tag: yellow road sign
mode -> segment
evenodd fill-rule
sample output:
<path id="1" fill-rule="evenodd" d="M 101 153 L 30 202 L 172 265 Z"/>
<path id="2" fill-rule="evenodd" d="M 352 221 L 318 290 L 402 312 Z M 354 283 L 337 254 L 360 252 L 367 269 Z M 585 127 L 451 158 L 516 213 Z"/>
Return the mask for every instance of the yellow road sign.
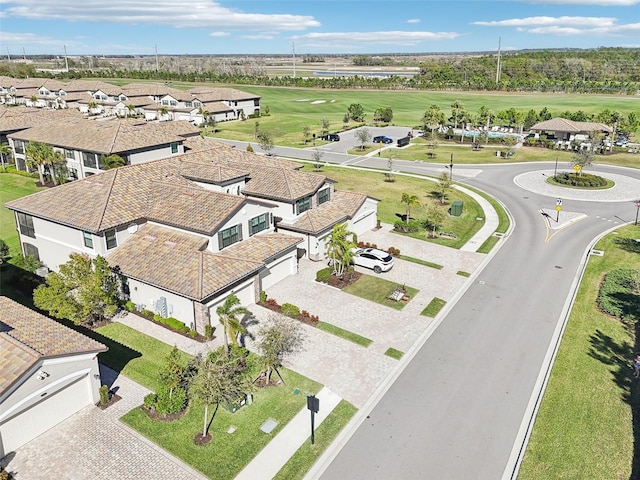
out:
<path id="1" fill-rule="evenodd" d="M 574 171 L 579 172 L 581 171 L 582 167 L 581 165 L 577 164 L 573 166 Z"/>
<path id="2" fill-rule="evenodd" d="M 558 205 L 555 207 L 558 212 L 562 210 L 562 206 Z"/>

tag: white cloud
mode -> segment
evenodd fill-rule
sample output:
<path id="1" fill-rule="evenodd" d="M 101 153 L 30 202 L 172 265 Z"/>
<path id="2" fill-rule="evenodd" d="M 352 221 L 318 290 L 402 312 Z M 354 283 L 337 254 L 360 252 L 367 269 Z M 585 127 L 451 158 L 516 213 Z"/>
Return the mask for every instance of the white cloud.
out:
<path id="1" fill-rule="evenodd" d="M 413 18 L 413 19 L 406 20 L 408 24 L 416 24 L 420 23 L 420 19 L 416 18 Z"/>
<path id="2" fill-rule="evenodd" d="M 209 36 L 214 37 L 226 37 L 230 35 L 230 32 L 217 31 L 209 34 Z"/>
<path id="3" fill-rule="evenodd" d="M 242 38 L 250 40 L 272 40 L 276 38 L 276 36 L 275 35 L 267 34 L 258 34 L 256 35 L 243 35 Z"/>
<path id="4" fill-rule="evenodd" d="M 10 0 L 6 2 L 6 6 L 3 10 L 5 17 L 18 17 L 36 20 L 43 19 L 57 19 L 69 21 L 138 24 L 156 24 L 169 25 L 180 28 L 223 28 L 229 30 L 262 30 L 265 24 L 276 30 L 303 30 L 321 25 L 313 17 L 287 14 L 270 14 L 248 13 L 224 7 L 212 0 L 191 0 L 186 3 L 180 0 L 111 0 L 107 2 L 103 0 L 85 0 L 81 2 L 65 0 Z"/>
<path id="5" fill-rule="evenodd" d="M 494 21 L 481 21 L 473 22 L 474 25 L 485 26 L 503 26 L 507 27 L 511 26 L 520 27 L 545 26 L 561 26 L 563 25 L 576 27 L 577 26 L 585 27 L 589 26 L 593 27 L 607 25 L 613 25 L 617 19 L 608 17 L 575 17 L 567 16 L 557 17 L 540 16 L 534 17 L 518 18 Z"/>
<path id="6" fill-rule="evenodd" d="M 421 32 L 399 31 L 377 31 L 375 32 L 340 32 L 312 33 L 293 36 L 292 39 L 307 47 L 339 47 L 363 45 L 383 45 L 414 46 L 426 41 L 453 39 L 461 35 L 455 32 Z"/>

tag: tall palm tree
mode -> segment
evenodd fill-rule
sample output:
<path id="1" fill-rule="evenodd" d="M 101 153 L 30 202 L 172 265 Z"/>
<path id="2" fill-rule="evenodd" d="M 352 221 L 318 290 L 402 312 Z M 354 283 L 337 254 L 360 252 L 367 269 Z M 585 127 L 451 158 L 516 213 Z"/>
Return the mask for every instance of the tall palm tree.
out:
<path id="1" fill-rule="evenodd" d="M 27 166 L 31 169 L 36 169 L 38 172 L 41 184 L 45 185 L 44 174 L 44 168 L 49 162 L 49 152 L 47 151 L 47 147 L 52 150 L 49 146 L 43 143 L 31 141 L 26 145 L 25 154 Z"/>
<path id="2" fill-rule="evenodd" d="M 357 245 L 357 239 L 355 233 L 347 230 L 347 223 L 335 224 L 329 238 L 327 244 L 327 255 L 331 258 L 333 265 L 333 273 L 338 277 L 342 276 L 346 267 L 351 264 L 353 257 L 353 250 Z"/>
<path id="3" fill-rule="evenodd" d="M 168 115 L 168 111 L 169 111 L 167 106 L 161 106 L 161 107 L 159 110 L 160 115 L 160 119 L 158 120 L 162 120 L 162 118 Z"/>
<path id="4" fill-rule="evenodd" d="M 127 116 L 133 116 L 135 113 L 135 106 L 131 104 L 127 104 L 129 105 L 126 105 L 127 111 Z"/>
<path id="5" fill-rule="evenodd" d="M 220 322 L 224 328 L 224 342 L 225 350 L 228 354 L 229 350 L 228 338 L 230 337 L 233 344 L 237 346 L 238 344 L 237 337 L 238 333 L 245 334 L 246 330 L 238 316 L 248 313 L 248 310 L 240 305 L 240 301 L 235 294 L 230 294 L 225 300 L 223 304 L 217 307 L 216 313 L 219 317 Z"/>
<path id="6" fill-rule="evenodd" d="M 9 163 L 8 161 L 11 157 L 12 153 L 12 149 L 11 148 L 7 142 L 3 142 L 0 146 L 0 165 L 4 170 L 5 164 Z"/>
<path id="7" fill-rule="evenodd" d="M 124 166 L 126 162 L 123 158 L 116 154 L 112 154 L 107 156 L 103 159 L 103 165 L 102 170 L 108 170 Z"/>
<path id="8" fill-rule="evenodd" d="M 409 223 L 411 207 L 420 205 L 417 195 L 411 194 L 405 192 L 402 195 L 401 203 L 406 204 L 406 216 L 405 220 L 407 224 Z"/>

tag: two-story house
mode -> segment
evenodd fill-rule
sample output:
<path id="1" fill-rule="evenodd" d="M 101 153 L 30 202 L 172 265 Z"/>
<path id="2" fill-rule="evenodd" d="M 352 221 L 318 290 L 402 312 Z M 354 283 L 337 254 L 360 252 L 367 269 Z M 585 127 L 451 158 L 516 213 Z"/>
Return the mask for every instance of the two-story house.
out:
<path id="1" fill-rule="evenodd" d="M 313 259 L 324 259 L 322 243 L 335 223 L 346 222 L 358 233 L 374 227 L 377 201 L 362 194 L 335 191 L 333 181 L 320 174 L 303 172 L 293 163 L 254 154 L 211 142 L 211 147 L 171 158 L 122 167 L 9 202 L 6 206 L 15 212 L 23 253 L 35 255 L 48 267 L 55 270 L 74 252 L 104 256 L 125 278 L 131 300 L 139 306 L 177 318 L 201 332 L 215 317 L 215 308 L 231 293 L 236 294 L 244 306 L 256 302 L 260 291 L 297 272 L 298 260 L 306 254 Z"/>
<path id="2" fill-rule="evenodd" d="M 110 155 L 116 154 L 123 158 L 126 164 L 135 164 L 172 156 L 184 153 L 183 141 L 190 136 L 199 135 L 199 129 L 187 122 L 175 122 L 159 124 L 149 124 L 143 121 L 131 119 L 113 119 L 98 121 L 80 118 L 47 123 L 6 135 L 13 150 L 17 168 L 21 170 L 27 170 L 26 159 L 26 147 L 29 142 L 39 142 L 49 145 L 64 155 L 70 179 L 80 179 L 98 173 L 104 169 L 104 159 Z"/>

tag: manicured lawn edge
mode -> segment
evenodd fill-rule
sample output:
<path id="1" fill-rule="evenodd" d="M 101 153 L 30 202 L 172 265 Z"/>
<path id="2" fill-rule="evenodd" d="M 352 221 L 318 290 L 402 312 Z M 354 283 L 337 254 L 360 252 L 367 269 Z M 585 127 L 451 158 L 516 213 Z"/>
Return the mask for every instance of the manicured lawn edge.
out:
<path id="1" fill-rule="evenodd" d="M 341 328 L 329 323 L 325 322 L 320 322 L 317 324 L 317 328 L 326 332 L 334 335 L 362 346 L 366 348 L 374 341 L 358 334 Z"/>
<path id="2" fill-rule="evenodd" d="M 384 354 L 388 356 L 397 360 L 400 360 L 404 354 L 405 353 L 401 351 L 391 347 L 386 350 Z"/>
<path id="3" fill-rule="evenodd" d="M 315 429 L 315 442 L 312 446 L 309 439 L 300 447 L 283 467 L 274 478 L 274 480 L 301 480 L 317 460 L 351 419 L 357 411 L 355 407 L 343 399 L 322 423 Z"/>
<path id="4" fill-rule="evenodd" d="M 456 272 L 457 275 L 465 277 L 470 277 L 471 274 L 467 272 L 463 271 L 460 271 Z"/>
<path id="5" fill-rule="evenodd" d="M 488 254 L 498 242 L 501 238 L 494 235 L 488 237 L 482 245 L 478 248 L 476 252 L 479 253 Z"/>
<path id="6" fill-rule="evenodd" d="M 436 269 L 441 269 L 444 267 L 443 266 L 435 263 L 420 259 L 404 255 L 400 255 L 400 259 L 410 262 Z"/>
<path id="7" fill-rule="evenodd" d="M 419 290 L 405 285 L 399 285 L 398 283 L 387 280 L 378 276 L 362 275 L 356 282 L 342 289 L 342 291 L 367 300 L 398 310 L 402 309 L 409 303 L 405 301 L 396 301 L 388 298 L 395 288 L 403 288 L 408 296 L 412 299 L 416 296 Z"/>
<path id="8" fill-rule="evenodd" d="M 434 318 L 439 312 L 447 303 L 445 300 L 435 297 L 434 297 L 421 313 L 422 315 Z"/>

